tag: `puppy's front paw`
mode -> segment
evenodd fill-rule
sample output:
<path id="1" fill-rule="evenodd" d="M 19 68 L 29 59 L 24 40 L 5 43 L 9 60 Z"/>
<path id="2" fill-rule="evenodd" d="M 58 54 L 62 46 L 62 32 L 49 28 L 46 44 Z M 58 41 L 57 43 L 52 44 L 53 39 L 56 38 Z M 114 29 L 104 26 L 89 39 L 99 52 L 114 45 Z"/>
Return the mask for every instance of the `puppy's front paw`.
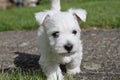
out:
<path id="1" fill-rule="evenodd" d="M 69 74 L 73 74 L 74 75 L 80 73 L 81 71 L 79 67 L 78 67 L 71 69 L 67 69 L 67 73 Z"/>
<path id="2" fill-rule="evenodd" d="M 64 80 L 64 76 L 61 74 L 57 75 L 59 74 L 52 74 L 46 78 L 48 79 L 46 80 Z"/>

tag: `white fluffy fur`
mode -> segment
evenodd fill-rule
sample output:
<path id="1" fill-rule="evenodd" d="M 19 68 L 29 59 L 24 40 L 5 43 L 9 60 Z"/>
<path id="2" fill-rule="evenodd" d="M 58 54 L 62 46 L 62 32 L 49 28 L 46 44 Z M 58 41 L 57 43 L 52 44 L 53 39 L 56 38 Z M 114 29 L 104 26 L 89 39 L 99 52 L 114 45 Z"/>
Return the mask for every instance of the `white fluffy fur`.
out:
<path id="1" fill-rule="evenodd" d="M 71 9 L 65 12 L 57 11 L 60 10 L 60 4 L 55 5 L 54 3 L 59 3 L 59 0 L 53 0 L 52 5 L 52 10 L 45 11 L 43 12 L 39 12 L 35 14 L 36 19 L 38 22 L 40 26 L 40 27 L 38 30 L 38 48 L 40 52 L 41 57 L 40 58 L 39 63 L 45 75 L 47 76 L 47 80 L 64 80 L 64 78 L 62 74 L 61 69 L 60 70 L 59 64 L 66 64 L 67 73 L 70 74 L 75 74 L 80 72 L 80 68 L 82 57 L 82 44 L 80 38 L 80 27 L 78 21 L 77 22 L 78 18 L 82 21 L 85 21 L 86 19 L 86 11 L 82 9 Z M 73 48 L 69 54 L 66 50 L 65 50 L 63 46 L 69 42 L 72 44 L 73 44 Z M 52 35 L 53 31 L 54 33 L 55 31 L 59 31 L 59 36 L 58 38 L 54 38 Z M 71 32 L 74 30 L 78 31 L 77 32 L 77 34 L 75 35 Z"/>

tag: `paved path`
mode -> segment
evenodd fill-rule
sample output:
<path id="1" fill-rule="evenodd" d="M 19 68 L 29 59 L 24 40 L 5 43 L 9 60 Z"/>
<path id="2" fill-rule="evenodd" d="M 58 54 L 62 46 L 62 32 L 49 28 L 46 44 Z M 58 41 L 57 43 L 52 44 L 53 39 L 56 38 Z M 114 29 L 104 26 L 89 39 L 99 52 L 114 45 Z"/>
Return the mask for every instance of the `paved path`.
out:
<path id="1" fill-rule="evenodd" d="M 82 70 L 83 72 L 79 75 L 75 76 L 75 80 L 120 80 L 120 30 L 83 30 L 82 33 L 82 38 L 84 50 L 82 51 L 84 52 L 82 64 Z M 36 31 L 12 31 L 10 32 L 0 32 L 0 65 L 5 68 L 12 67 L 14 64 L 14 62 L 16 66 L 19 66 L 24 68 L 39 67 L 37 63 L 37 62 L 39 58 L 37 51 L 36 44 Z M 17 54 L 14 53 L 16 52 Z"/>

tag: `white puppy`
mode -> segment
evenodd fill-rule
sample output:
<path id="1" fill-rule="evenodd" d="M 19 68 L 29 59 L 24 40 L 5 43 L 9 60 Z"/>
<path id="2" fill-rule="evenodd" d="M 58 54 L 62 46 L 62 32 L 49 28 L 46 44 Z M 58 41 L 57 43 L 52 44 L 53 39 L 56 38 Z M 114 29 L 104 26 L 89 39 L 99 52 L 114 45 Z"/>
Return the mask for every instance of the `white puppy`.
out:
<path id="1" fill-rule="evenodd" d="M 38 22 L 40 26 L 39 30 L 38 31 L 38 49 L 39 47 L 41 57 L 40 58 L 39 63 L 44 73 L 47 77 L 47 80 L 64 80 L 64 78 L 62 74 L 61 70 L 59 66 L 61 64 L 66 64 L 67 73 L 70 74 L 75 74 L 80 72 L 80 68 L 82 57 L 82 46 L 80 38 L 80 27 L 78 21 L 85 21 L 86 19 L 86 11 L 82 9 L 71 9 L 65 12 L 61 12 L 60 9 L 60 0 L 50 0 L 52 1 L 52 5 L 51 10 L 46 11 L 42 12 L 39 12 L 35 14 L 36 19 Z"/>

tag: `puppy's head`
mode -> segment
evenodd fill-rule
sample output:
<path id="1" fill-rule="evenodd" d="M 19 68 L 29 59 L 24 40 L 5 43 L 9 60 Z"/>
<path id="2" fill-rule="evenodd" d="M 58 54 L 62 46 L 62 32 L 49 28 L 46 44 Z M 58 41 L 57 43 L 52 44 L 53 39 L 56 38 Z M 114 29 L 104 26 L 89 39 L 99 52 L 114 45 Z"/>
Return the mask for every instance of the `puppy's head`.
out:
<path id="1" fill-rule="evenodd" d="M 56 52 L 57 54 L 64 55 L 70 55 L 76 52 L 78 52 L 79 48 L 81 44 L 80 37 L 80 27 L 78 22 L 81 21 L 85 21 L 86 19 L 86 11 L 82 9 L 78 10 L 70 9 L 69 11 L 65 12 L 53 12 L 55 11 L 49 12 L 44 12 L 38 13 L 36 14 L 36 18 L 39 23 L 43 28 L 44 26 L 44 32 L 45 32 L 49 42 L 50 48 L 51 46 L 52 51 Z"/>

